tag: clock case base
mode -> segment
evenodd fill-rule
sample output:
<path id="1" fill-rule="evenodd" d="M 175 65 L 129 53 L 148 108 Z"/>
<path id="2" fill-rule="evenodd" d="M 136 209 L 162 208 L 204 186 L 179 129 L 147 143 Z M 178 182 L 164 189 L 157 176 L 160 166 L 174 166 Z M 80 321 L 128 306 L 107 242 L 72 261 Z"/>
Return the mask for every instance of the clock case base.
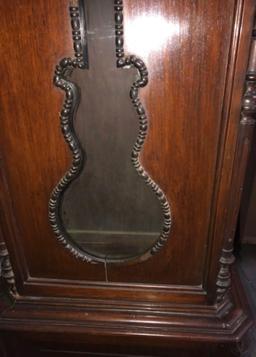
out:
<path id="1" fill-rule="evenodd" d="M 242 338 L 252 323 L 248 306 L 237 272 L 234 267 L 233 274 L 234 283 L 230 295 L 217 305 L 174 305 L 164 313 L 160 306 L 152 304 L 146 308 L 138 305 L 134 307 L 127 302 L 127 308 L 110 301 L 103 300 L 95 304 L 78 299 L 48 298 L 32 298 L 26 299 L 20 296 L 17 300 L 15 305 L 4 310 L 0 320 L 0 330 L 8 353 L 11 351 L 13 345 L 21 347 L 14 353 L 40 353 L 44 356 L 57 355 L 62 351 L 66 351 L 67 355 L 74 356 L 79 352 L 85 355 L 106 356 L 167 356 L 175 352 L 182 356 L 192 356 L 197 353 L 203 352 L 205 356 L 237 356 L 243 348 Z M 23 356 L 23 354 L 8 354 L 14 356 Z"/>

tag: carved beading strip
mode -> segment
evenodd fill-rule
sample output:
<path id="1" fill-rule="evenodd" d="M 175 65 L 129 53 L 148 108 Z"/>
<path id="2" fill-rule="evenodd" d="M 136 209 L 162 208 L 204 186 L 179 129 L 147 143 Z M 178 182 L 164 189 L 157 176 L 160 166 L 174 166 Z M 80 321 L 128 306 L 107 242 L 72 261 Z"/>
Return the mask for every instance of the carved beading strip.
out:
<path id="1" fill-rule="evenodd" d="M 83 10 L 83 5 L 80 0 L 72 0 L 70 3 L 70 12 L 72 32 L 74 45 L 75 59 L 67 58 L 62 59 L 56 67 L 54 78 L 54 84 L 65 92 L 65 101 L 60 115 L 61 127 L 64 137 L 72 153 L 72 167 L 66 172 L 52 192 L 49 202 L 49 219 L 53 230 L 57 238 L 75 257 L 88 262 L 92 262 L 92 257 L 79 249 L 77 246 L 73 245 L 71 240 L 70 240 L 61 220 L 60 213 L 61 196 L 70 184 L 80 173 L 82 169 L 83 159 L 83 152 L 79 142 L 73 130 L 73 119 L 80 100 L 79 90 L 76 85 L 67 79 L 75 68 L 88 68 L 87 48 L 85 42 L 85 33 L 84 35 L 85 22 Z"/>
<path id="2" fill-rule="evenodd" d="M 162 247 L 167 240 L 171 229 L 172 221 L 171 209 L 167 199 L 164 193 L 145 170 L 140 162 L 139 157 L 142 148 L 147 134 L 148 126 L 148 119 L 144 108 L 139 98 L 139 88 L 145 87 L 148 82 L 148 72 L 145 63 L 139 58 L 135 56 L 131 56 L 125 57 L 123 47 L 124 43 L 123 36 L 123 0 L 114 0 L 115 10 L 116 47 L 117 67 L 121 68 L 133 66 L 138 72 L 140 76 L 132 85 L 130 92 L 130 97 L 139 117 L 139 133 L 133 148 L 131 156 L 132 162 L 137 172 L 144 180 L 147 185 L 150 186 L 153 191 L 156 195 L 160 202 L 164 219 L 163 227 L 159 238 L 151 249 L 151 254 L 157 253 Z"/>
<path id="3" fill-rule="evenodd" d="M 17 294 L 15 279 L 14 273 L 10 262 L 9 255 L 8 251 L 4 242 L 0 242 L 0 277 L 5 281 L 8 288 L 8 293 L 9 291 L 10 296 L 14 298 Z"/>
<path id="4" fill-rule="evenodd" d="M 246 77 L 246 82 L 245 86 L 246 86 L 242 104 L 242 113 L 241 124 L 244 125 L 255 125 L 256 121 L 256 70 L 255 73 L 248 73 Z M 256 39 L 255 42 L 256 44 Z M 256 57 L 256 52 L 255 55 Z"/>
<path id="5" fill-rule="evenodd" d="M 88 255 L 71 243 L 71 240 L 67 240 L 67 232 L 66 232 L 60 217 L 60 212 L 61 196 L 71 182 L 81 173 L 83 161 L 83 152 L 79 142 L 73 130 L 73 119 L 80 100 L 79 90 L 75 84 L 67 80 L 67 76 L 74 68 L 79 67 L 77 59 L 65 58 L 60 61 L 55 70 L 54 84 L 65 92 L 66 95 L 63 107 L 60 116 L 61 126 L 64 137 L 72 153 L 72 159 L 73 159 L 71 168 L 65 174 L 54 189 L 49 200 L 49 218 L 52 228 L 58 239 L 74 256 L 88 262 L 92 261 L 92 257 Z"/>
<path id="6" fill-rule="evenodd" d="M 245 92 L 243 97 L 242 106 L 241 125 L 255 125 L 256 121 L 256 22 L 255 22 L 253 31 L 252 36 L 252 41 L 249 61 L 247 74 L 246 79 L 245 88 Z"/>
<path id="7" fill-rule="evenodd" d="M 80 68 L 88 68 L 88 56 L 87 43 L 85 27 L 85 18 L 84 13 L 82 14 L 80 13 L 84 11 L 82 3 L 80 5 L 80 0 L 72 0 L 70 3 L 70 9 L 69 7 L 70 13 L 71 23 L 73 43 L 74 50 L 75 56 L 77 60 L 77 66 Z"/>
<path id="8" fill-rule="evenodd" d="M 220 302 L 223 298 L 229 289 L 231 285 L 231 275 L 230 266 L 234 263 L 235 259 L 233 253 L 233 248 L 229 249 L 227 249 L 223 248 L 222 253 L 220 260 L 220 269 L 218 275 L 216 284 L 217 286 L 217 302 Z"/>
<path id="9" fill-rule="evenodd" d="M 115 30 L 116 44 L 116 48 L 117 66 L 119 67 L 119 60 L 122 60 L 124 57 L 124 51 L 123 44 L 124 46 L 123 31 L 123 1 L 121 0 L 117 0 L 114 2 L 115 18 Z M 120 61 L 121 64 L 123 62 L 121 61 Z"/>
<path id="10" fill-rule="evenodd" d="M 248 148 L 250 141 L 250 137 L 252 133 L 252 129 L 250 127 L 256 124 L 256 31 L 254 27 L 252 35 L 252 41 L 249 61 L 245 84 L 245 89 L 242 101 L 241 115 L 240 126 L 241 124 L 240 137 L 238 141 L 237 153 L 238 161 L 240 160 L 243 162 L 236 165 L 244 165 L 240 169 L 241 173 L 237 180 L 237 183 L 234 189 L 234 194 L 232 191 L 232 196 L 236 196 L 236 202 L 232 205 L 236 207 L 230 210 L 230 220 L 228 226 L 231 231 L 227 231 L 223 249 L 222 250 L 220 261 L 220 269 L 217 278 L 217 302 L 221 302 L 228 293 L 231 287 L 231 267 L 235 260 L 233 253 L 233 239 L 235 231 L 233 227 L 236 225 L 239 204 L 241 196 L 242 188 L 241 186 L 244 178 L 246 167 L 246 163 L 248 156 Z M 240 154 L 241 158 L 238 158 Z M 237 173 L 235 173 L 236 177 Z"/>

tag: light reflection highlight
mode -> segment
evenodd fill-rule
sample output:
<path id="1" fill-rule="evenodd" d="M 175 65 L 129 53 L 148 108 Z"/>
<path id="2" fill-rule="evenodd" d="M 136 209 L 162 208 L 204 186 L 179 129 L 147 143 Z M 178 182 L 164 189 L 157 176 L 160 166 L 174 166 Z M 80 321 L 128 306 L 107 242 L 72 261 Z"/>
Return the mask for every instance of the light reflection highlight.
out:
<path id="1" fill-rule="evenodd" d="M 176 36 L 180 35 L 181 30 L 184 32 L 186 29 L 186 25 L 174 20 L 168 21 L 163 16 L 155 14 L 143 14 L 129 21 L 125 25 L 125 46 L 128 52 L 132 54 L 140 56 L 144 58 L 149 56 L 153 52 L 158 51 L 171 39 Z"/>

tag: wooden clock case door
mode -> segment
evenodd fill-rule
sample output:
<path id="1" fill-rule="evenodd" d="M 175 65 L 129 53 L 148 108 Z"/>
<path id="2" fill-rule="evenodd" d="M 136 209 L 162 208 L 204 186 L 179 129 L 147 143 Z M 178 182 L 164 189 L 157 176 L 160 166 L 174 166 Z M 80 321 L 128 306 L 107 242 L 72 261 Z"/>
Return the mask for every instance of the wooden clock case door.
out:
<path id="1" fill-rule="evenodd" d="M 229 348 L 240 340 L 250 324 L 246 303 L 235 270 L 231 274 L 233 260 L 232 249 L 241 192 L 255 116 L 255 50 L 253 29 L 256 3 L 252 0 L 189 0 L 183 1 L 123 0 L 124 52 L 138 56 L 145 62 L 149 75 L 149 82 L 146 87 L 139 89 L 139 97 L 147 111 L 150 127 L 141 155 L 142 164 L 165 193 L 171 206 L 174 222 L 168 239 L 161 250 L 145 261 L 126 264 L 108 264 L 106 277 L 106 267 L 103 263 L 93 264 L 77 259 L 57 241 L 48 220 L 48 202 L 54 186 L 70 166 L 71 156 L 60 129 L 59 116 L 65 94 L 51 83 L 54 69 L 62 57 L 72 57 L 74 52 L 69 14 L 69 3 L 65 0 L 15 0 L 0 3 L 2 21 L 1 40 L 3 47 L 1 59 L 2 75 L 1 118 L 1 272 L 4 284 L 8 289 L 13 303 L 2 311 L 0 321 L 3 343 L 10 356 L 32 354 L 45 356 L 58 355 L 58 351 L 87 351 L 88 355 L 170 355 L 171 351 L 182 357 L 189 350 L 189 356 L 211 353 L 228 356 Z M 113 6 L 113 26 L 118 25 L 114 20 L 114 5 L 122 6 L 122 1 L 109 1 Z M 20 347 L 13 351 L 14 340 Z M 72 1 L 72 6 L 77 7 L 77 1 Z"/>

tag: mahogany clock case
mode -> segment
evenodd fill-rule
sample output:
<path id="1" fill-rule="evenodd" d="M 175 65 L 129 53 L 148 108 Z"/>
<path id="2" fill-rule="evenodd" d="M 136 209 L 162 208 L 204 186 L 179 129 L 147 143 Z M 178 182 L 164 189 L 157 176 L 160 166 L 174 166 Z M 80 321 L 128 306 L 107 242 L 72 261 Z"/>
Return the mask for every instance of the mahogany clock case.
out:
<path id="1" fill-rule="evenodd" d="M 0 317 L 1 343 L 4 356 L 43 355 L 128 356 L 199 356 L 231 356 L 238 352 L 240 342 L 251 324 L 250 314 L 234 265 L 233 242 L 247 162 L 255 122 L 256 40 L 254 0 L 160 0 L 88 0 L 81 1 L 53 0 L 13 0 L 8 2 L 0 2 L 2 51 L 1 56 L 1 142 L 0 259 L 2 283 L 12 302 L 9 306 L 2 309 Z M 86 239 L 82 241 L 70 235 L 69 222 L 76 224 L 79 232 L 85 230 L 79 226 L 79 216 L 86 217 Z M 131 253 L 115 243 L 113 232 L 129 231 L 122 242 L 133 242 Z M 100 191 L 88 178 L 92 168 L 105 189 Z M 98 237 L 112 246 L 104 258 L 105 250 L 94 244 Z M 134 231 L 144 231 L 147 235 L 133 241 L 131 237 Z M 98 223 L 96 214 L 100 212 L 112 219 Z M 120 228 L 116 223 L 122 212 L 127 224 Z M 123 180 L 105 181 L 111 164 L 112 176 Z M 88 160 L 84 165 L 79 147 L 85 148 Z M 67 194 L 79 184 L 83 194 Z M 113 163 L 110 155 L 102 156 L 102 152 L 113 149 Z M 147 199 L 135 201 L 144 189 Z M 129 165 L 129 180 L 122 172 Z M 105 196 L 109 189 L 111 200 L 106 204 Z M 99 236 L 98 227 L 102 224 L 104 234 Z M 130 141 L 136 144 L 128 153 Z M 124 191 L 121 184 L 131 185 Z"/>

